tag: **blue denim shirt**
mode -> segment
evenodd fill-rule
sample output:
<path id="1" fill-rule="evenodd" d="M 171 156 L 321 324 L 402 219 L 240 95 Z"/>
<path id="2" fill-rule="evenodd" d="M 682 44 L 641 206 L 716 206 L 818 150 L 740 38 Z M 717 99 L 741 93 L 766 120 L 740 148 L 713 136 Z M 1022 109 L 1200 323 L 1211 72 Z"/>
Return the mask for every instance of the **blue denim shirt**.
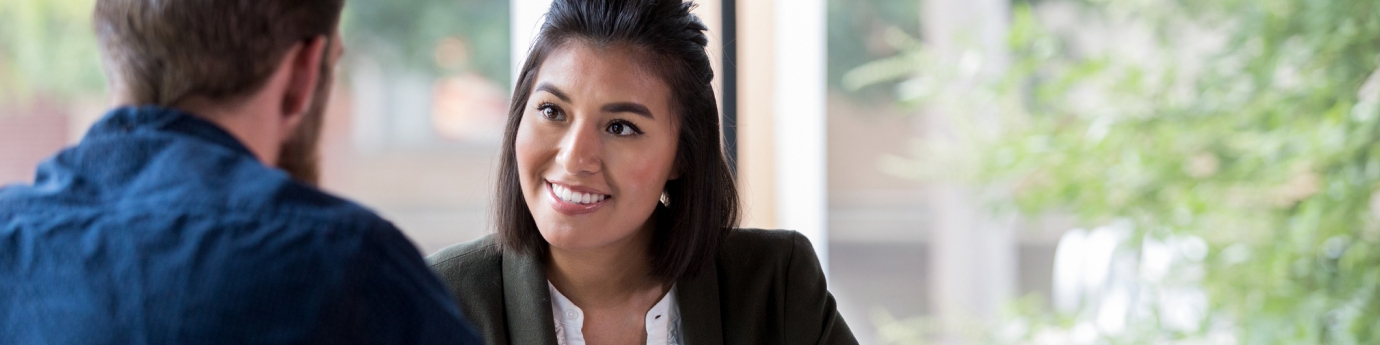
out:
<path id="1" fill-rule="evenodd" d="M 263 165 L 234 137 L 211 123 L 175 110 L 156 107 L 113 109 L 78 143 L 40 164 L 34 184 L 0 187 L 0 344 L 351 344 L 481 344 L 442 284 L 427 268 L 416 248 L 393 225 L 360 206 L 294 181 L 284 172 Z"/>

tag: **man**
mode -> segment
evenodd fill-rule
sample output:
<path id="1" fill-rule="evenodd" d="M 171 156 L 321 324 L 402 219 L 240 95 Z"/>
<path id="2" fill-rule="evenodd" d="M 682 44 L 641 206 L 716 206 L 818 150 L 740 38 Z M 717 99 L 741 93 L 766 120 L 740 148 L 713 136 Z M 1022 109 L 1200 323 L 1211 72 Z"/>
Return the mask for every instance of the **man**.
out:
<path id="1" fill-rule="evenodd" d="M 427 269 L 415 247 L 389 223 L 360 206 L 316 190 L 315 148 L 335 64 L 342 52 L 337 27 L 344 0 L 98 0 L 93 18 L 116 107 L 99 120 L 79 143 L 42 162 L 33 185 L 0 188 L 0 344 L 378 343 L 382 344 L 479 343 L 437 278 Z"/>

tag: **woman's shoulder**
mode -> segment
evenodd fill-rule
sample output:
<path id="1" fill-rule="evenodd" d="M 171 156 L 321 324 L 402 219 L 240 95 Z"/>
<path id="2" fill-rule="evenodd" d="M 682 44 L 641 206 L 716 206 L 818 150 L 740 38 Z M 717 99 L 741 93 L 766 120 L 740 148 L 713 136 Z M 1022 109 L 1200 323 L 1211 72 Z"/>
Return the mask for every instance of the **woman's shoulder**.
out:
<path id="1" fill-rule="evenodd" d="M 780 338 L 782 343 L 856 344 L 851 332 L 837 311 L 835 300 L 828 290 L 827 282 L 817 256 L 808 238 L 798 232 L 785 230 L 735 229 L 724 241 L 718 258 L 716 275 L 719 301 L 725 315 L 724 324 L 738 325 L 744 329 L 761 330 L 756 334 Z"/>
<path id="2" fill-rule="evenodd" d="M 426 257 L 427 264 L 446 286 L 459 309 L 464 312 L 467 318 L 480 333 L 484 335 L 487 344 L 508 344 L 504 314 L 503 255 L 494 235 L 488 235 L 473 241 L 452 245 Z"/>
<path id="3" fill-rule="evenodd" d="M 773 255 L 787 255 L 800 247 L 811 248 L 809 239 L 798 232 L 791 230 L 776 230 L 742 228 L 731 231 L 722 244 L 723 251 L 727 253 L 750 252 L 766 252 Z"/>
<path id="4" fill-rule="evenodd" d="M 796 231 L 790 230 L 768 229 L 744 228 L 736 228 L 729 233 L 725 240 L 726 245 L 731 243 L 736 244 L 770 245 L 781 246 L 792 245 L 795 241 L 800 240 L 808 241 L 803 235 Z"/>
<path id="5" fill-rule="evenodd" d="M 431 269 L 436 272 L 447 285 L 452 285 L 455 281 L 467 276 L 472 278 L 475 273 L 501 273 L 502 255 L 494 236 L 490 234 L 475 240 L 449 246 L 426 257 L 426 262 Z"/>
<path id="6" fill-rule="evenodd" d="M 725 239 L 720 248 L 720 267 L 732 271 L 754 271 L 779 269 L 802 264 L 818 266 L 818 260 L 809 239 L 798 232 L 790 230 L 734 229 Z"/>

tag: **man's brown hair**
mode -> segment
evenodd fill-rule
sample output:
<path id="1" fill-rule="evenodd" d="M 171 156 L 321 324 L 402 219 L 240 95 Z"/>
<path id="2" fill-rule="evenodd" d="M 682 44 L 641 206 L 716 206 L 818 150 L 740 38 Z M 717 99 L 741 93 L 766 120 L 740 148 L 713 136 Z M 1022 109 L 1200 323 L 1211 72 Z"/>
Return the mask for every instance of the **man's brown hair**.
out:
<path id="1" fill-rule="evenodd" d="M 107 75 L 115 92 L 136 105 L 147 104 L 169 106 L 193 95 L 219 100 L 245 95 L 261 88 L 293 44 L 318 36 L 332 37 L 338 24 L 344 0 L 98 0 L 93 17 L 94 27 L 103 52 Z"/>

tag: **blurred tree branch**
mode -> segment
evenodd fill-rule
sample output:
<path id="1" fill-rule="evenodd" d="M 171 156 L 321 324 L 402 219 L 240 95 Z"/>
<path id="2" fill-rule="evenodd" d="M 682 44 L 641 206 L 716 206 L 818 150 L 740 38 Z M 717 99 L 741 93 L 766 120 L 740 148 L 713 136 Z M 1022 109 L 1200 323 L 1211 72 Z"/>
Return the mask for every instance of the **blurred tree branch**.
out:
<path id="1" fill-rule="evenodd" d="M 90 19 L 95 0 L 7 0 L 0 3 L 0 103 L 12 103 L 28 99 L 32 94 L 41 93 L 61 98 L 102 91 L 105 85 Z"/>
<path id="2" fill-rule="evenodd" d="M 1009 39 L 1013 63 L 1006 78 L 980 86 L 981 92 L 950 89 L 955 61 L 936 61 L 923 44 L 907 44 L 898 55 L 858 68 L 843 77 L 852 88 L 888 80 L 901 80 L 896 93 L 903 103 L 997 104 L 1003 119 L 995 136 L 971 130 L 985 155 L 969 165 L 983 181 L 1011 186 L 1015 200 L 1001 201 L 1032 214 L 1055 211 L 1075 213 L 1091 224 L 1126 218 L 1143 237 L 1194 236 L 1209 243 L 1202 286 L 1210 296 L 1211 313 L 1194 332 L 1169 331 L 1151 321 L 1123 334 L 1122 342 L 1156 342 L 1204 335 L 1216 325 L 1228 324 L 1241 344 L 1356 344 L 1380 342 L 1380 250 L 1380 79 L 1380 4 L 1372 0 L 1275 0 L 1171 1 L 1093 0 L 1018 2 Z M 918 154 L 909 173 L 923 174 L 937 164 Z"/>

